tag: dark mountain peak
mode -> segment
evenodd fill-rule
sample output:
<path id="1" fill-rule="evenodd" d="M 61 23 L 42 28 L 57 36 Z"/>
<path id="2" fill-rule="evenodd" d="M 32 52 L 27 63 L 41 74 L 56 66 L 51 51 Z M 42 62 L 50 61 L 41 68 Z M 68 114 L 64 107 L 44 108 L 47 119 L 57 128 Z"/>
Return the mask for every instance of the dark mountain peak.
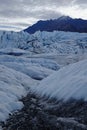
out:
<path id="1" fill-rule="evenodd" d="M 50 32 L 55 31 L 64 31 L 77 32 L 84 33 L 82 32 L 87 33 L 87 20 L 79 19 L 81 18 L 77 19 L 74 19 L 68 16 L 62 16 L 57 19 L 43 20 L 38 21 L 37 23 L 31 26 L 24 30 L 25 31 L 31 34 L 35 33 L 37 31 L 46 31 Z"/>

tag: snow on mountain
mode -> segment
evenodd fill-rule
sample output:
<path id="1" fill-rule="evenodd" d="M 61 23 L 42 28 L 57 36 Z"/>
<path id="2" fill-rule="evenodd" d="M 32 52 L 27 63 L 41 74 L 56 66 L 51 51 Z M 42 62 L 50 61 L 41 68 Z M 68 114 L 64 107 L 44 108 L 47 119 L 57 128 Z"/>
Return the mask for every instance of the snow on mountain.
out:
<path id="1" fill-rule="evenodd" d="M 87 101 L 87 60 L 82 60 L 84 61 L 80 61 L 80 62 L 69 65 L 62 68 L 57 72 L 56 72 L 42 81 L 40 83 L 38 86 L 32 87 L 32 90 L 41 95 L 42 96 L 47 95 L 47 97 L 52 98 L 52 97 L 57 99 L 58 100 L 62 100 L 60 99 L 67 100 L 72 98 L 77 99 L 83 99 Z"/>
<path id="2" fill-rule="evenodd" d="M 0 121 L 5 121 L 11 113 L 14 110 L 21 109 L 23 106 L 22 102 L 18 101 L 21 98 L 27 94 L 29 87 L 36 84 L 37 82 L 29 77 L 30 76 L 25 75 L 22 73 L 16 71 L 12 69 L 6 67 L 2 65 L 0 65 Z"/>

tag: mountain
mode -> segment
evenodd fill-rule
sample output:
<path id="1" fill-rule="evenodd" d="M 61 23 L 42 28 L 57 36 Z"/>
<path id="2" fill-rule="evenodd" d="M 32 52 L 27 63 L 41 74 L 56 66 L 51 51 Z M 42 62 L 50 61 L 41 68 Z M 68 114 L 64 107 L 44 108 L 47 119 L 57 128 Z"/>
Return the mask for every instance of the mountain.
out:
<path id="1" fill-rule="evenodd" d="M 77 32 L 84 33 L 82 32 L 87 33 L 87 20 L 79 19 L 74 19 L 68 16 L 61 16 L 60 18 L 56 19 L 43 21 L 41 20 L 39 21 L 35 24 L 25 29 L 24 31 L 29 33 L 32 34 L 36 32 L 37 31 L 46 31 L 51 32 L 55 30 L 58 31 L 64 31 Z"/>

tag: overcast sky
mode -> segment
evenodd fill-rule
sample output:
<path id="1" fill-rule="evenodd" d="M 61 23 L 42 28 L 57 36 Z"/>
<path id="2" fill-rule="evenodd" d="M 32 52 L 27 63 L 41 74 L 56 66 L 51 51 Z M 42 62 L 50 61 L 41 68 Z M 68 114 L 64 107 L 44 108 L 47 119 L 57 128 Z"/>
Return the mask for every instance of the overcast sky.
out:
<path id="1" fill-rule="evenodd" d="M 80 18 L 87 19 L 87 0 L 0 0 L 0 30 L 11 30 L 18 31 L 23 29 L 33 24 L 39 20 L 53 19 L 56 18 L 60 17 L 62 15 L 66 15 L 70 16 L 74 18 Z"/>

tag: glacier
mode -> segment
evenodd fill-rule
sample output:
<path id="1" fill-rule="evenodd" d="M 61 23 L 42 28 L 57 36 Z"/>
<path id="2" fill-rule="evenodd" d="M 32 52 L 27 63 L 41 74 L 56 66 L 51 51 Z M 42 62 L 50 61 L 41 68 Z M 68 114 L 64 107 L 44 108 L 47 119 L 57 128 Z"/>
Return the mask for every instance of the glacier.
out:
<path id="1" fill-rule="evenodd" d="M 34 34 L 31 35 L 25 32 L 12 32 L 0 31 L 0 121 L 5 121 L 8 117 L 9 119 L 9 114 L 10 114 L 17 110 L 22 108 L 24 104 L 20 101 L 19 101 L 22 97 L 26 96 L 29 91 L 35 92 L 37 94 L 43 97 L 44 95 L 50 98 L 56 98 L 57 100 L 61 100 L 61 99 L 65 101 L 72 98 L 79 99 L 83 99 L 87 101 L 87 68 L 87 34 L 85 33 L 77 33 L 57 31 L 51 32 L 41 32 L 39 31 Z"/>
<path id="2" fill-rule="evenodd" d="M 56 98 L 58 100 L 63 100 L 65 101 L 71 99 L 85 99 L 83 100 L 87 101 L 87 60 L 83 60 L 73 64 L 71 64 L 62 68 L 58 71 L 53 73 L 53 74 L 49 76 L 45 79 L 41 81 L 39 85 L 37 86 L 32 87 L 31 89 L 37 93 L 41 96 L 45 96 L 44 95 L 50 98 Z"/>
<path id="3" fill-rule="evenodd" d="M 57 31 L 51 32 L 41 32 L 39 31 L 34 34 L 31 35 L 25 32 L 10 32 L 0 31 L 0 49 L 9 48 L 14 48 L 26 50 L 31 54 L 33 53 L 37 54 L 40 53 L 38 54 L 45 53 L 49 53 L 66 54 L 75 54 L 82 53 L 86 52 L 87 44 L 86 45 L 87 41 L 87 34 L 85 33 L 77 33 Z"/>
<path id="4" fill-rule="evenodd" d="M 25 75 L 22 73 L 6 67 L 2 65 L 0 65 L 0 121 L 5 121 L 9 116 L 13 110 L 17 110 L 22 108 L 23 107 L 23 103 L 20 101 L 19 100 L 21 97 L 27 95 L 28 90 L 30 86 L 34 85 L 37 82 L 29 77 L 30 76 Z"/>

